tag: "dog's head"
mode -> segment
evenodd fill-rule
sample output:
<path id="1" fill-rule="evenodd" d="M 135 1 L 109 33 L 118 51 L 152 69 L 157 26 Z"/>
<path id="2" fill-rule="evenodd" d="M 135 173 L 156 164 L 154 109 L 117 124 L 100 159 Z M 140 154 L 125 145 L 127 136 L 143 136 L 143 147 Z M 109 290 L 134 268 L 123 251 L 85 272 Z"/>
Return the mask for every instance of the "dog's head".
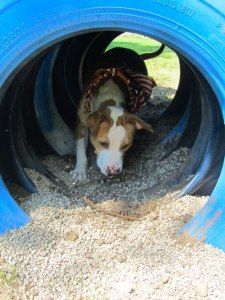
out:
<path id="1" fill-rule="evenodd" d="M 128 113 L 127 111 L 120 107 L 112 106 L 108 106 L 98 110 L 90 115 L 87 119 L 87 123 L 90 131 L 90 138 L 93 145 L 95 149 L 95 153 L 97 154 L 97 164 L 103 174 L 109 176 L 115 175 L 119 174 L 122 170 L 123 164 L 123 157 L 126 151 L 131 147 L 136 129 L 144 129 L 150 132 L 153 132 L 153 129 L 151 125 L 145 122 L 133 114 Z"/>

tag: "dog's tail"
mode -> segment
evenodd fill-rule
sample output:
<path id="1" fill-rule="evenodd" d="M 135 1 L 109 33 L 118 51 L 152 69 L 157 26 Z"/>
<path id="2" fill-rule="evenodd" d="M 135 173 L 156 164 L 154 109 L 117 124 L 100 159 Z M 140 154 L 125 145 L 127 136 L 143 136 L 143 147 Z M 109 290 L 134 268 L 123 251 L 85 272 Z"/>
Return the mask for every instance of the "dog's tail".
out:
<path id="1" fill-rule="evenodd" d="M 163 43 L 157 51 L 154 51 L 156 52 L 142 54 L 140 55 L 143 60 L 151 59 L 156 57 L 160 55 L 164 50 L 166 45 L 164 44 Z"/>

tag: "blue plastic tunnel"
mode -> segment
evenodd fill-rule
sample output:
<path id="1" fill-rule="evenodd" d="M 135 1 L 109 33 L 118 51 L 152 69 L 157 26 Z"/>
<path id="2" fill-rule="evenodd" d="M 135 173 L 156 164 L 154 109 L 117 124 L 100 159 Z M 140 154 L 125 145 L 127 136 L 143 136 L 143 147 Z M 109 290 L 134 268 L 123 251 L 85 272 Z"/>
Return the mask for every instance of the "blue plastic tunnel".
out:
<path id="1" fill-rule="evenodd" d="M 18 206 L 4 184 L 9 180 L 21 185 L 30 193 L 36 192 L 35 185 L 25 172 L 25 168 L 32 168 L 49 177 L 53 176 L 39 161 L 38 156 L 54 153 L 61 155 L 74 153 L 74 142 L 71 130 L 85 75 L 94 61 L 98 59 L 113 39 L 123 32 L 128 31 L 146 35 L 167 45 L 177 53 L 180 63 L 180 80 L 177 92 L 171 104 L 159 118 L 165 118 L 175 115 L 179 120 L 174 128 L 158 142 L 165 143 L 172 139 L 177 139 L 168 150 L 167 155 L 182 146 L 191 147 L 191 153 L 184 167 L 173 176 L 162 183 L 162 187 L 182 186 L 179 196 L 190 194 L 211 195 L 207 203 L 185 227 L 181 228 L 178 234 L 197 241 L 205 241 L 225 251 L 225 203 L 224 199 L 225 181 L 225 168 L 224 164 L 225 144 L 224 128 L 225 106 L 225 9 L 223 1 L 203 0 L 181 0 L 172 1 L 168 0 L 132 1 L 125 0 L 103 1 L 97 0 L 75 1 L 1 0 L 0 5 L 0 170 L 1 174 L 0 189 L 0 235 L 27 224 L 31 219 Z"/>

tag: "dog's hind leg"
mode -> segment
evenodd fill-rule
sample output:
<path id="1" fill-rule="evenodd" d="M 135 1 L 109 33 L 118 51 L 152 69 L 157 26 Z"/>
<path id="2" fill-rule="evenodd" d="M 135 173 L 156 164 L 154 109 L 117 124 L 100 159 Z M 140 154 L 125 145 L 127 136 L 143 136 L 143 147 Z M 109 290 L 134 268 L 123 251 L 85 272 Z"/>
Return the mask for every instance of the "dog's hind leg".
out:
<path id="1" fill-rule="evenodd" d="M 74 169 L 75 170 L 70 171 L 70 175 L 71 175 L 73 179 L 80 181 L 85 180 L 87 177 L 87 158 L 86 151 L 88 140 L 88 130 L 78 119 L 76 130 L 76 165 Z"/>

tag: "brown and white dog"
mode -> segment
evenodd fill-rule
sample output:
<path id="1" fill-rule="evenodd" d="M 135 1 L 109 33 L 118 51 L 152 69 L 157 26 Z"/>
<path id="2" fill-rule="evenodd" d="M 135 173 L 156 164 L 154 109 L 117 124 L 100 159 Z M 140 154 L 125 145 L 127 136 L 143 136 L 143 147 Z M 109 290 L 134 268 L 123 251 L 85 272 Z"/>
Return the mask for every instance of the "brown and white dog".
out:
<path id="1" fill-rule="evenodd" d="M 131 97 L 132 91 L 132 80 L 119 71 L 118 76 L 115 76 L 115 70 L 111 70 L 107 69 L 108 78 L 105 74 L 103 69 L 100 73 L 96 80 L 89 86 L 89 90 L 85 92 L 81 98 L 77 112 L 76 139 L 76 166 L 70 173 L 74 180 L 84 180 L 87 176 L 87 162 L 86 149 L 88 141 L 88 136 L 90 131 L 90 141 L 94 147 L 97 158 L 97 164 L 103 174 L 107 176 L 111 176 L 118 175 L 122 170 L 124 153 L 131 147 L 136 129 L 144 129 L 150 132 L 154 132 L 152 126 L 127 110 L 127 97 Z M 152 85 L 150 90 L 154 87 L 155 83 L 151 78 Z M 121 82 L 122 80 L 125 84 L 122 88 Z M 133 94 L 138 93 L 133 88 Z M 142 94 L 139 100 L 143 98 Z M 118 82 L 118 77 L 121 79 Z M 100 80 L 101 84 L 99 85 Z"/>

